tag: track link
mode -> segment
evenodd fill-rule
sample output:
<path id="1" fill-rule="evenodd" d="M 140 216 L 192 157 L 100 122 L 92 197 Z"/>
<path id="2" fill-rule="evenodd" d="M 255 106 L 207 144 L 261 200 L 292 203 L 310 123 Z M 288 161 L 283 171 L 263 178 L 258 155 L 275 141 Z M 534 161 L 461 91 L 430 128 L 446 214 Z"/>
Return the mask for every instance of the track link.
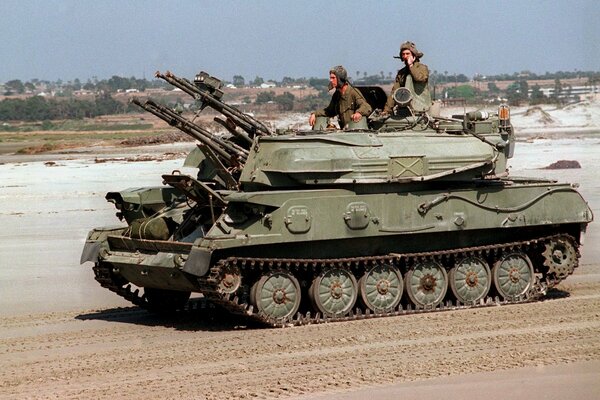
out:
<path id="1" fill-rule="evenodd" d="M 309 312 L 299 313 L 287 319 L 276 319 L 258 311 L 249 303 L 247 291 L 243 287 L 235 293 L 223 293 L 220 284 L 223 271 L 239 268 L 240 271 L 262 274 L 272 271 L 284 270 L 311 275 L 329 268 L 341 268 L 360 272 L 379 263 L 388 263 L 409 268 L 417 262 L 429 260 L 441 261 L 470 256 L 493 256 L 515 251 L 522 251 L 529 254 L 533 252 L 542 254 L 545 244 L 553 240 L 567 240 L 576 245 L 574 238 L 568 235 L 554 235 L 521 242 L 514 242 L 494 245 L 470 247 L 441 251 L 415 253 L 391 254 L 384 256 L 376 256 L 330 259 L 257 258 L 245 257 L 231 257 L 221 260 L 211 268 L 207 276 L 198 279 L 200 292 L 205 296 L 206 304 L 199 306 L 217 305 L 232 314 L 239 315 L 261 324 L 273 327 L 281 327 L 357 320 L 442 311 L 475 308 L 532 302 L 542 299 L 546 292 L 566 278 L 547 275 L 541 280 L 536 277 L 534 284 L 527 292 L 513 300 L 506 300 L 490 296 L 475 303 L 465 304 L 451 301 L 447 301 L 435 307 L 418 308 L 410 304 L 406 305 L 400 304 L 393 310 L 375 313 L 361 306 L 356 306 L 347 316 L 331 317 Z M 120 282 L 118 276 L 113 273 L 111 266 L 104 263 L 97 263 L 94 267 L 95 278 L 101 285 L 136 305 L 146 309 L 150 309 L 148 300 L 129 284 Z M 576 268 L 580 255 L 577 249 L 575 264 L 572 269 Z"/>
<path id="2" fill-rule="evenodd" d="M 149 308 L 149 304 L 145 296 L 141 295 L 138 287 L 134 290 L 131 285 L 127 283 L 121 284 L 118 279 L 112 271 L 112 267 L 105 263 L 95 263 L 93 270 L 95 274 L 95 280 L 99 282 L 101 286 L 113 292 L 134 304 L 140 307 L 147 309 Z"/>
<path id="3" fill-rule="evenodd" d="M 513 300 L 502 300 L 497 296 L 493 297 L 489 296 L 476 303 L 464 304 L 457 302 L 447 301 L 435 307 L 421 308 L 400 303 L 395 309 L 387 312 L 374 313 L 367 308 L 356 306 L 348 315 L 337 317 L 330 317 L 311 312 L 299 313 L 285 320 L 275 319 L 257 311 L 244 294 L 230 294 L 222 293 L 219 285 L 222 269 L 237 267 L 242 271 L 256 270 L 262 273 L 278 270 L 287 270 L 312 273 L 329 268 L 336 268 L 362 270 L 382 262 L 397 265 L 413 265 L 419 261 L 432 260 L 441 261 L 445 259 L 470 256 L 485 256 L 501 254 L 506 252 L 519 251 L 542 250 L 547 241 L 559 239 L 568 240 L 576 244 L 574 239 L 567 235 L 555 235 L 526 241 L 486 246 L 470 247 L 452 250 L 416 253 L 394 254 L 382 256 L 329 259 L 249 258 L 231 257 L 220 261 L 212 267 L 206 278 L 199 280 L 202 291 L 212 303 L 219 305 L 231 313 L 244 316 L 262 324 L 274 327 L 296 326 L 301 325 L 356 320 L 441 311 L 525 303 L 539 300 L 546 294 L 547 290 L 555 286 L 564 279 L 546 277 L 543 281 L 536 278 L 531 288 L 523 295 Z"/>

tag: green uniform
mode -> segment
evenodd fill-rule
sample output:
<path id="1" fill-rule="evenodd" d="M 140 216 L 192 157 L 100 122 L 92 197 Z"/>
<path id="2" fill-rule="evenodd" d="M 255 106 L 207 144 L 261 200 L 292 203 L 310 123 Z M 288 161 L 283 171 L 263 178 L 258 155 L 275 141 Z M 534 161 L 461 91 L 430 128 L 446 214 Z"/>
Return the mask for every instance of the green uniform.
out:
<path id="1" fill-rule="evenodd" d="M 410 73 L 414 82 L 427 83 L 429 74 L 428 68 L 426 65 L 419 62 L 415 62 L 410 68 L 407 66 L 398 71 L 395 82 L 393 86 L 390 94 L 386 102 L 383 112 L 387 113 L 391 113 L 394 106 L 395 105 L 393 97 L 393 93 L 399 88 L 405 85 L 406 76 Z"/>
<path id="2" fill-rule="evenodd" d="M 318 110 L 314 113 L 316 117 L 322 116 L 331 117 L 338 116 L 341 130 L 351 121 L 351 117 L 354 113 L 358 112 L 364 117 L 368 116 L 372 111 L 372 107 L 367 102 L 363 95 L 355 88 L 349 85 L 348 85 L 344 94 L 342 95 L 339 89 L 335 91 L 329 104 L 325 109 Z"/>

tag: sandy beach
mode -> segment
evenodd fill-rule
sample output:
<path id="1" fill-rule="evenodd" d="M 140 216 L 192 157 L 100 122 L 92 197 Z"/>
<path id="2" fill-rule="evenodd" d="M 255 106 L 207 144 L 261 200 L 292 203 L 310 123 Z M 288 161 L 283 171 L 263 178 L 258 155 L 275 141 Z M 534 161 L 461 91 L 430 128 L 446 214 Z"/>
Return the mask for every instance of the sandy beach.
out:
<path id="1" fill-rule="evenodd" d="M 119 398 L 181 398 L 208 399 L 249 398 L 356 399 L 375 396 L 384 399 L 423 395 L 453 399 L 498 398 L 525 399 L 594 398 L 600 394 L 600 231 L 597 221 L 589 225 L 578 270 L 562 284 L 556 297 L 538 303 L 284 329 L 260 329 L 241 327 L 230 319 L 215 318 L 212 312 L 195 311 L 165 319 L 157 318 L 98 286 L 89 263 L 79 265 L 79 256 L 88 231 L 93 227 L 119 224 L 113 205 L 103 199 L 106 192 L 131 187 L 161 185 L 160 174 L 182 169 L 182 157 L 160 161 L 128 162 L 123 158 L 138 154 L 184 154 L 193 143 L 135 148 L 93 148 L 67 153 L 26 156 L 0 155 L 0 398 L 51 398 L 96 399 Z M 598 218 L 600 214 L 600 186 L 595 168 L 600 164 L 600 128 L 571 124 L 562 116 L 561 123 L 546 127 L 557 135 L 544 135 L 544 127 L 522 116 L 523 132 L 510 165 L 510 175 L 544 177 L 576 184 Z M 559 160 L 578 160 L 581 169 L 548 170 L 543 168 Z"/>

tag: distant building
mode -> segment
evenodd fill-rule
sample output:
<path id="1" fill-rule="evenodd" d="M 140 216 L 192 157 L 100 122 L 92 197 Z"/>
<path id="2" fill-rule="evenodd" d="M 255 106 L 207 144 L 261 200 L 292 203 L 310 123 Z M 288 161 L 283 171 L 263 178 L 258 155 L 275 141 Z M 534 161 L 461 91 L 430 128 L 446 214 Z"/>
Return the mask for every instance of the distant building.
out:
<path id="1" fill-rule="evenodd" d="M 261 84 L 260 87 L 261 88 L 263 89 L 274 88 L 276 87 L 276 83 L 272 81 L 268 81 L 266 82 Z"/>
<path id="2" fill-rule="evenodd" d="M 579 86 L 567 87 L 563 86 L 561 91 L 556 98 L 562 99 L 566 99 L 573 98 L 583 95 L 587 95 L 600 93 L 600 88 L 597 86 Z M 555 88 L 551 87 L 547 88 L 540 88 L 540 91 L 547 97 L 554 97 Z M 531 96 L 532 90 L 531 87 L 528 91 L 528 95 Z"/>
<path id="3" fill-rule="evenodd" d="M 77 90 L 73 91 L 73 95 L 76 96 L 83 96 L 95 94 L 92 91 L 83 89 L 79 89 L 81 90 Z"/>

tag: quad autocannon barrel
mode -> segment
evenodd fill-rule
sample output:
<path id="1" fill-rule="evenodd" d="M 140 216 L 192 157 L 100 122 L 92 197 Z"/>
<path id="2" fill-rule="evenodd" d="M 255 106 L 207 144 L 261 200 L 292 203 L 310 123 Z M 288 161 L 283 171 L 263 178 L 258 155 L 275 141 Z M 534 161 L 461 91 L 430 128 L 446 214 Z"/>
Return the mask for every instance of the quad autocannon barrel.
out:
<path id="1" fill-rule="evenodd" d="M 147 100 L 143 102 L 134 97 L 131 102 L 160 118 L 199 141 L 215 153 L 221 160 L 225 164 L 233 164 L 235 160 L 244 163 L 248 155 L 248 150 L 232 142 L 225 140 L 183 117 L 176 112 L 151 100 Z"/>
<path id="2" fill-rule="evenodd" d="M 164 80 L 187 93 L 201 103 L 201 108 L 208 106 L 223 114 L 227 119 L 227 123 L 220 121 L 225 127 L 234 124 L 234 128 L 228 128 L 232 133 L 243 137 L 251 142 L 251 138 L 255 136 L 271 135 L 272 133 L 263 123 L 233 107 L 221 101 L 222 92 L 219 90 L 222 85 L 220 81 L 204 72 L 201 72 L 196 76 L 195 83 L 191 83 L 188 79 L 178 77 L 168 71 L 164 74 L 157 71 L 155 76 Z M 236 131 L 235 126 L 238 126 L 247 133 L 245 134 Z"/>

